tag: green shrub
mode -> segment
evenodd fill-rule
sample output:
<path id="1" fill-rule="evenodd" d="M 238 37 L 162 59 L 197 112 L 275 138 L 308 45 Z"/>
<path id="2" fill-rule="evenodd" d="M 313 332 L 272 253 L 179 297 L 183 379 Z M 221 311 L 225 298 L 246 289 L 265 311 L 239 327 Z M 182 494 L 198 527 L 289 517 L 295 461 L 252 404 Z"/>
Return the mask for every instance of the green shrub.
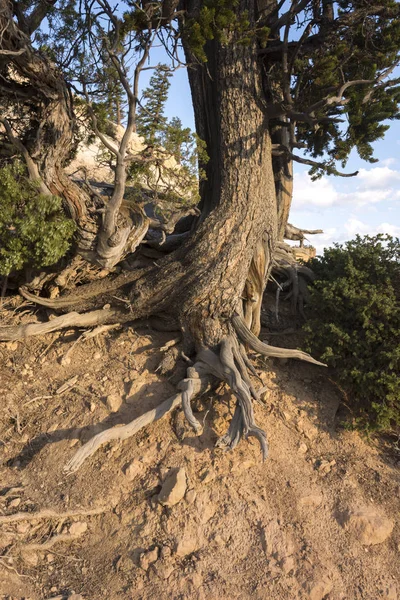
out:
<path id="1" fill-rule="evenodd" d="M 19 163 L 0 168 L 0 275 L 6 276 L 13 272 L 21 270 L 24 266 L 43 267 L 56 263 L 69 249 L 75 226 L 74 222 L 66 217 L 62 210 L 61 199 L 55 196 L 47 196 L 39 193 L 37 186 L 25 177 L 23 168 Z"/>
<path id="2" fill-rule="evenodd" d="M 310 265 L 316 275 L 316 280 L 313 284 L 309 308 L 310 318 L 305 326 L 308 350 L 334 368 L 337 380 L 347 393 L 351 408 L 355 413 L 354 425 L 370 430 L 389 431 L 400 427 L 400 240 L 381 234 L 374 237 L 366 236 L 325 250 L 323 257 L 314 258 Z"/>

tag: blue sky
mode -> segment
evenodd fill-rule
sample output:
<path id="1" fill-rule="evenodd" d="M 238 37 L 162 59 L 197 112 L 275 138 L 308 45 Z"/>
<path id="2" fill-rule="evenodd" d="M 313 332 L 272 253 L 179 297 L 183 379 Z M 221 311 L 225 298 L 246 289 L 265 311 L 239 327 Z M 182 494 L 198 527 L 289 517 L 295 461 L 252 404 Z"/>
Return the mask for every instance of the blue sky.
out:
<path id="1" fill-rule="evenodd" d="M 322 252 L 324 247 L 354 238 L 356 234 L 373 234 L 381 232 L 400 237 L 400 121 L 393 121 L 385 139 L 374 143 L 375 157 L 379 159 L 378 163 L 370 164 L 360 160 L 356 152 L 352 153 L 346 169 L 347 173 L 359 170 L 358 176 L 351 178 L 325 177 L 313 183 L 307 174 L 308 168 L 295 163 L 294 194 L 290 222 L 294 225 L 308 229 L 324 229 L 324 234 L 310 237 L 310 241 L 317 249 L 318 253 Z M 170 118 L 177 115 L 185 125 L 194 129 L 193 113 L 186 69 L 182 68 L 174 74 L 165 113 Z M 160 50 L 156 50 L 152 60 L 153 64 L 163 60 Z M 141 83 L 145 86 L 151 72 L 145 71 L 146 78 Z"/>

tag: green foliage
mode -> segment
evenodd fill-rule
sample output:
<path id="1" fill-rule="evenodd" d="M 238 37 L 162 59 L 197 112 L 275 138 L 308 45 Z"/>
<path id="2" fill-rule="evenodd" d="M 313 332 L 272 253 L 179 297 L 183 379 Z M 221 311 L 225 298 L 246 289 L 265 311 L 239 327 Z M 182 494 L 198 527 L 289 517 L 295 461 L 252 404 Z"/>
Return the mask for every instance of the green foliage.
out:
<path id="1" fill-rule="evenodd" d="M 238 0 L 205 0 L 202 4 L 197 19 L 189 19 L 185 27 L 184 33 L 188 40 L 190 46 L 193 53 L 200 62 L 207 62 L 207 57 L 204 48 L 207 41 L 215 39 L 223 44 L 228 43 L 230 33 L 235 32 L 239 34 L 239 43 L 250 43 L 251 41 L 249 34 L 250 23 L 246 12 L 241 13 L 237 10 L 239 2 Z M 266 35 L 268 35 L 267 28 L 263 27 L 261 30 L 262 39 L 264 44 Z"/>
<path id="2" fill-rule="evenodd" d="M 164 114 L 165 104 L 167 100 L 170 84 L 171 70 L 165 65 L 159 64 L 149 82 L 149 87 L 144 90 L 137 115 L 137 131 L 145 141 L 146 148 L 137 161 L 133 161 L 129 168 L 129 176 L 133 182 L 140 185 L 144 183 L 154 191 L 162 193 L 163 198 L 173 203 L 182 203 L 184 198 L 194 204 L 199 200 L 198 193 L 198 181 L 204 178 L 204 173 L 198 164 L 205 165 L 208 159 L 204 142 L 188 128 L 184 128 L 180 119 L 175 117 L 168 121 Z"/>
<path id="3" fill-rule="evenodd" d="M 354 424 L 369 430 L 389 431 L 400 426 L 400 240 L 387 235 L 380 234 L 374 237 L 358 237 L 343 246 L 336 244 L 334 248 L 325 249 L 323 257 L 314 258 L 310 265 L 316 275 L 316 280 L 311 291 L 310 312 L 312 316 L 305 327 L 309 351 L 334 368 L 338 382 L 342 385 L 357 416 Z"/>
<path id="4" fill-rule="evenodd" d="M 167 65 L 159 64 L 156 68 L 154 73 L 150 79 L 149 87 L 144 90 L 141 104 L 138 111 L 137 118 L 137 132 L 144 137 L 147 143 L 152 145 L 160 142 L 167 123 L 167 120 L 164 115 L 165 104 L 167 100 L 170 85 L 171 71 Z"/>
<path id="5" fill-rule="evenodd" d="M 17 164 L 12 166 L 6 166 L 0 169 L 0 274 L 7 276 L 12 272 L 21 270 L 26 265 L 37 267 L 49 266 L 57 262 L 68 251 L 75 228 L 74 222 L 70 219 L 66 218 L 61 208 L 61 199 L 55 196 L 46 196 L 38 192 L 37 186 L 27 180 L 21 166 Z"/>

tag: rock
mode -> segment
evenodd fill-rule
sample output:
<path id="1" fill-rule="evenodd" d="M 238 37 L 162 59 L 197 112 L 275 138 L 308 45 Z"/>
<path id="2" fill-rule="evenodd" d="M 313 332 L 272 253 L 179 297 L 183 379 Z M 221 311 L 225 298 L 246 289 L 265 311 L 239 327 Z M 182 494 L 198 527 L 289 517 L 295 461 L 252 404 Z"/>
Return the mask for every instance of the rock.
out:
<path id="1" fill-rule="evenodd" d="M 379 512 L 373 507 L 357 508 L 348 510 L 344 515 L 342 521 L 342 525 L 349 531 L 364 545 L 375 545 L 384 542 L 391 534 L 394 527 L 394 521 L 388 518 Z"/>
<path id="2" fill-rule="evenodd" d="M 11 508 L 15 508 L 19 506 L 21 502 L 21 498 L 18 497 L 13 499 L 8 503 L 8 507 Z"/>
<path id="3" fill-rule="evenodd" d="M 319 580 L 313 580 L 307 584 L 306 589 L 308 596 L 307 595 L 308 600 L 324 600 L 333 589 L 333 584 L 327 577 L 323 577 Z"/>
<path id="4" fill-rule="evenodd" d="M 203 484 L 207 484 L 214 480 L 216 476 L 215 471 L 211 469 L 205 469 L 200 475 L 201 481 Z"/>
<path id="5" fill-rule="evenodd" d="M 165 563 L 164 561 L 160 561 L 151 565 L 151 568 L 158 577 L 163 580 L 167 580 L 174 570 L 174 566 L 170 564 Z"/>
<path id="6" fill-rule="evenodd" d="M 187 485 L 186 482 L 186 473 L 184 468 L 171 468 L 165 480 L 157 500 L 164 506 L 173 506 L 182 500 L 185 494 Z"/>
<path id="7" fill-rule="evenodd" d="M 74 593 L 68 596 L 68 600 L 84 600 L 82 595 Z"/>
<path id="8" fill-rule="evenodd" d="M 320 474 L 325 475 L 329 473 L 336 464 L 336 460 L 329 461 L 325 460 L 321 460 L 319 466 L 318 465 L 318 470 Z"/>
<path id="9" fill-rule="evenodd" d="M 8 342 L 3 345 L 9 350 L 12 351 L 14 351 L 18 349 L 18 342 L 16 341 L 12 341 L 14 342 Z"/>
<path id="10" fill-rule="evenodd" d="M 317 494 L 311 494 L 307 496 L 300 498 L 299 502 L 299 506 L 302 507 L 316 507 L 320 506 L 323 500 L 323 496 L 321 494 L 315 493 Z"/>
<path id="11" fill-rule="evenodd" d="M 318 433 L 318 428 L 313 425 L 307 419 L 300 417 L 296 422 L 296 429 L 305 436 L 308 440 L 313 441 L 317 437 Z"/>
<path id="12" fill-rule="evenodd" d="M 300 454 L 304 454 L 308 451 L 308 447 L 307 446 L 304 442 L 299 445 L 298 452 Z"/>
<path id="13" fill-rule="evenodd" d="M 193 488 L 186 493 L 186 494 L 185 498 L 188 503 L 191 504 L 195 501 L 197 493 L 196 492 Z"/>
<path id="14" fill-rule="evenodd" d="M 182 557 L 186 556 L 193 553 L 199 548 L 199 544 L 197 539 L 193 536 L 185 536 L 181 538 L 177 538 L 175 551 L 177 556 Z"/>
<path id="15" fill-rule="evenodd" d="M 279 566 L 282 570 L 283 572 L 287 574 L 295 568 L 295 560 L 293 556 L 289 556 L 285 558 L 280 562 Z"/>
<path id="16" fill-rule="evenodd" d="M 160 556 L 162 560 L 166 560 L 170 558 L 172 554 L 171 548 L 169 546 L 163 545 L 160 552 Z"/>
<path id="17" fill-rule="evenodd" d="M 46 555 L 46 559 L 48 563 L 50 563 L 54 562 L 55 557 L 54 554 L 49 553 L 49 554 Z"/>
<path id="18" fill-rule="evenodd" d="M 121 396 L 117 393 L 111 393 L 113 394 L 109 394 L 106 398 L 106 405 L 108 409 L 112 412 L 117 412 L 121 406 L 122 404 L 122 400 Z"/>
<path id="19" fill-rule="evenodd" d="M 158 558 L 158 546 L 153 549 L 141 554 L 139 558 L 139 563 L 141 568 L 147 571 L 150 565 L 156 562 Z"/>
<path id="20" fill-rule="evenodd" d="M 93 358 L 95 360 L 100 360 L 102 356 L 101 352 L 98 352 L 98 351 L 94 353 Z"/>
<path id="21" fill-rule="evenodd" d="M 254 460 L 250 459 L 248 459 L 241 462 L 235 463 L 232 467 L 231 472 L 243 471 L 249 469 L 255 465 L 255 464 Z"/>
<path id="22" fill-rule="evenodd" d="M 69 529 L 69 533 L 74 536 L 79 536 L 84 534 L 87 530 L 88 526 L 86 522 L 76 522 L 71 525 Z"/>
<path id="23" fill-rule="evenodd" d="M 38 554 L 35 552 L 30 550 L 26 550 L 21 552 L 21 555 L 24 561 L 25 562 L 30 565 L 34 567 L 38 565 L 39 559 Z"/>
<path id="24" fill-rule="evenodd" d="M 390 584 L 386 585 L 382 593 L 382 598 L 385 600 L 398 600 L 397 590 L 396 589 L 396 585 L 393 583 L 388 583 Z"/>
<path id="25" fill-rule="evenodd" d="M 133 481 L 139 474 L 142 470 L 143 466 L 140 462 L 136 460 L 132 460 L 123 468 L 123 472 L 128 481 Z"/>

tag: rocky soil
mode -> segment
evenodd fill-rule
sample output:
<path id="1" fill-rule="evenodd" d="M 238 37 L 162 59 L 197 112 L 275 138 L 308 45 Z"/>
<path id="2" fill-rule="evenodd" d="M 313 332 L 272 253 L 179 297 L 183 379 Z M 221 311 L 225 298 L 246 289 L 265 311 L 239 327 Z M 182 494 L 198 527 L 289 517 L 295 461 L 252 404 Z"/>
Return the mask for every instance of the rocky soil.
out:
<path id="1" fill-rule="evenodd" d="M 78 335 L 75 329 L 20 343 L 0 343 L 0 598 L 10 600 L 101 600 L 193 599 L 198 600 L 396 600 L 400 594 L 400 497 L 399 456 L 392 446 L 388 451 L 381 441 L 369 441 L 338 426 L 337 412 L 341 397 L 327 370 L 303 363 L 253 360 L 263 386 L 262 403 L 255 408 L 257 421 L 269 433 L 270 457 L 261 464 L 259 446 L 254 440 L 242 441 L 234 452 L 224 454 L 214 448 L 215 441 L 226 429 L 235 403 L 223 386 L 198 402 L 196 408 L 205 430 L 199 438 L 190 433 L 179 410 L 124 442 L 114 442 L 101 449 L 75 473 L 67 476 L 62 469 L 79 446 L 105 427 L 130 421 L 172 395 L 186 365 L 182 359 L 173 370 L 175 349 L 163 349 L 175 334 L 123 327 L 77 343 L 65 359 Z M 2 323 L 32 321 L 32 306 L 16 308 L 10 301 L 1 312 Z M 280 338 L 282 344 L 297 343 L 287 335 Z"/>

